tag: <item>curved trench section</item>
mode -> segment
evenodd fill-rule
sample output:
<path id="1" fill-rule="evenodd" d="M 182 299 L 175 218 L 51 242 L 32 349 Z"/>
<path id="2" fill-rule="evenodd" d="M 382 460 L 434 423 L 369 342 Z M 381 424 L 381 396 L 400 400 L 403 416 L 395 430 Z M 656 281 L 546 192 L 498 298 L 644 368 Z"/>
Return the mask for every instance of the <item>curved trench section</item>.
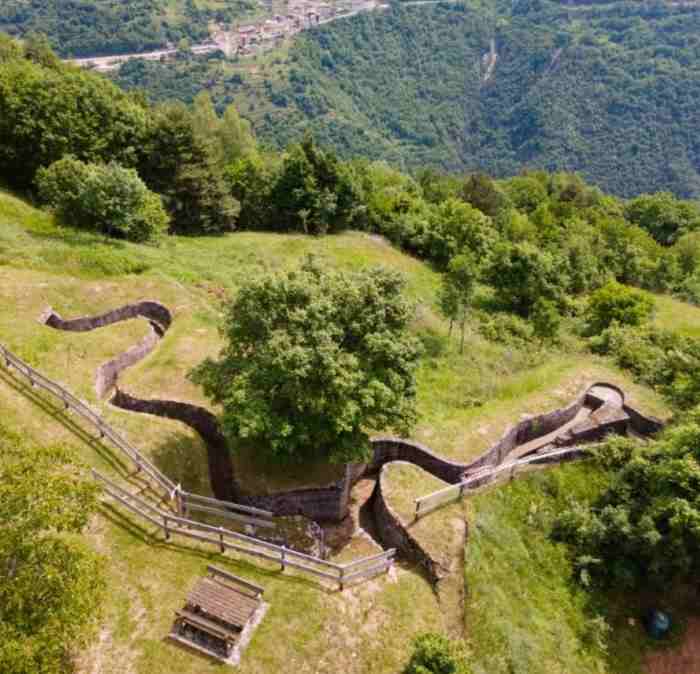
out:
<path id="1" fill-rule="evenodd" d="M 140 318 L 147 320 L 149 324 L 149 333 L 139 342 L 116 357 L 100 365 L 96 372 L 95 389 L 99 398 L 103 399 L 112 393 L 109 403 L 127 411 L 149 414 L 178 421 L 189 426 L 201 436 L 206 446 L 211 488 L 217 499 L 234 501 L 237 491 L 233 467 L 226 440 L 221 431 L 218 420 L 210 411 L 203 407 L 189 403 L 153 399 L 147 400 L 134 397 L 118 388 L 118 378 L 123 371 L 139 362 L 151 353 L 166 333 L 172 323 L 172 313 L 162 304 L 152 300 L 145 300 L 126 305 L 100 315 L 66 320 L 49 307 L 39 320 L 46 325 L 58 330 L 77 332 L 87 332 L 125 321 Z"/>
<path id="2" fill-rule="evenodd" d="M 360 479 L 375 476 L 376 483 L 369 499 L 359 509 L 366 517 L 371 513 L 373 526 L 365 528 L 382 546 L 397 548 L 404 557 L 420 565 L 433 583 L 437 583 L 444 571 L 415 538 L 384 498 L 384 466 L 395 461 L 404 461 L 415 465 L 448 484 L 456 484 L 469 477 L 510 460 L 538 455 L 537 463 L 559 463 L 563 458 L 546 455 L 558 448 L 599 440 L 610 432 L 646 436 L 656 432 L 664 425 L 659 420 L 645 415 L 625 403 L 624 392 L 611 384 L 597 383 L 587 387 L 569 405 L 544 414 L 528 417 L 508 429 L 496 443 L 476 459 L 466 464 L 442 458 L 423 445 L 403 438 L 381 437 L 372 440 L 373 456 L 369 463 L 347 465 L 343 478 L 325 487 L 293 490 L 266 495 L 243 495 L 237 485 L 228 446 L 216 416 L 204 407 L 178 401 L 137 398 L 118 388 L 118 380 L 121 372 L 143 359 L 153 351 L 172 323 L 172 314 L 163 304 L 147 299 L 97 316 L 65 320 L 49 308 L 42 316 L 41 321 L 54 329 L 81 332 L 93 330 L 127 320 L 141 318 L 150 322 L 150 333 L 137 344 L 100 366 L 96 374 L 96 392 L 102 398 L 112 393 L 110 403 L 124 410 L 176 420 L 187 425 L 199 434 L 206 445 L 211 486 L 216 498 L 264 508 L 280 515 L 302 515 L 317 521 L 339 522 L 348 517 L 351 489 Z M 488 483 L 486 476 L 483 483 L 477 482 L 475 487 Z M 575 457 L 584 456 L 582 449 Z"/>

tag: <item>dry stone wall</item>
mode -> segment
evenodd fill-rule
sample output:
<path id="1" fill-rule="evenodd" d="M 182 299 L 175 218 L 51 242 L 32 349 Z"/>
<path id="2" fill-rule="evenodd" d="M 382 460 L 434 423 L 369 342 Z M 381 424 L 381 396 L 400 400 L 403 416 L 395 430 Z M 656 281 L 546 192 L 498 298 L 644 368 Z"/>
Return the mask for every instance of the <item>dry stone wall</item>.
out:
<path id="1" fill-rule="evenodd" d="M 145 300 L 96 316 L 65 320 L 50 309 L 41 317 L 45 324 L 56 329 L 83 332 L 139 317 L 149 321 L 152 331 L 138 344 L 100 367 L 97 377 L 97 394 L 104 395 L 115 389 L 111 402 L 122 409 L 174 419 L 186 424 L 198 432 L 207 445 L 210 477 L 213 490 L 217 497 L 270 510 L 279 515 L 302 515 L 317 520 L 342 520 L 348 513 L 352 486 L 364 475 L 380 473 L 374 507 L 375 513 L 385 521 L 396 523 L 386 530 L 396 532 L 399 520 L 385 503 L 382 494 L 382 469 L 386 464 L 396 461 L 410 462 L 449 484 L 459 483 L 467 475 L 502 464 L 516 447 L 549 434 L 573 420 L 584 406 L 589 406 L 593 411 L 589 422 L 580 425 L 558 440 L 558 444 L 570 445 L 597 439 L 609 432 L 625 432 L 629 426 L 641 435 L 656 432 L 662 425 L 660 421 L 646 416 L 624 404 L 624 393 L 610 384 L 596 384 L 582 392 L 571 404 L 544 414 L 527 418 L 507 430 L 497 443 L 469 464 L 454 462 L 440 457 L 419 443 L 395 437 L 380 437 L 372 440 L 372 459 L 366 464 L 347 465 L 343 479 L 324 487 L 300 489 L 266 495 L 245 495 L 236 482 L 227 444 L 215 415 L 205 408 L 183 402 L 164 400 L 145 400 L 131 396 L 117 388 L 119 373 L 149 354 L 171 325 L 172 315 L 166 307 L 152 300 Z M 407 537 L 405 554 L 421 556 Z M 548 459 L 543 454 L 542 463 L 561 459 Z M 387 533 L 391 538 L 400 537 L 398 533 Z M 619 404 L 610 402 L 619 394 Z"/>

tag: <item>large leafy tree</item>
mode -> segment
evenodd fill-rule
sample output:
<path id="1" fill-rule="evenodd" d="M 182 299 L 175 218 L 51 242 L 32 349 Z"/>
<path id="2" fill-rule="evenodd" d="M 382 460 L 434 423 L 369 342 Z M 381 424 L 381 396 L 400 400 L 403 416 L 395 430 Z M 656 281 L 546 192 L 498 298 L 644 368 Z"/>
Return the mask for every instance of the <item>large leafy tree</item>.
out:
<path id="1" fill-rule="evenodd" d="M 557 306 L 563 305 L 565 298 L 565 292 L 569 284 L 569 279 L 565 269 L 565 263 L 553 253 L 541 250 L 529 242 L 517 243 L 502 242 L 496 246 L 487 273 L 488 279 L 495 289 L 497 298 L 505 307 L 514 311 L 525 317 L 529 316 L 538 300 L 542 299 L 552 302 Z"/>
<path id="2" fill-rule="evenodd" d="M 668 245 L 674 243 L 681 235 L 700 229 L 700 207 L 692 201 L 678 199 L 672 194 L 668 192 L 661 192 L 654 194 L 643 194 L 629 201 L 625 207 L 625 215 L 628 220 L 649 232 L 655 240 L 662 244 Z"/>
<path id="3" fill-rule="evenodd" d="M 639 326 L 649 319 L 654 309 L 654 302 L 651 296 L 641 291 L 625 286 L 614 281 L 611 281 L 597 290 L 590 296 L 586 310 L 585 316 L 589 332 L 593 335 L 600 333 L 615 322 L 621 325 Z"/>
<path id="4" fill-rule="evenodd" d="M 85 643 L 94 630 L 104 587 L 102 561 L 80 535 L 95 510 L 95 486 L 85 480 L 70 451 L 60 447 L 37 448 L 29 445 L 0 425 L 0 671 L 16 674 L 50 674 L 67 671 L 70 652 Z"/>
<path id="5" fill-rule="evenodd" d="M 292 146 L 284 157 L 280 171 L 271 193 L 271 199 L 275 208 L 275 220 L 272 224 L 276 230 L 290 230 L 313 234 L 320 234 L 337 231 L 353 224 L 359 205 L 359 196 L 347 166 L 340 163 L 334 154 L 321 150 L 308 135 L 299 145 Z"/>
<path id="6" fill-rule="evenodd" d="M 213 145 L 199 134 L 196 126 L 202 124 L 202 118 L 197 122 L 191 111 L 181 104 L 167 104 L 153 110 L 148 140 L 143 149 L 139 172 L 149 188 L 163 195 L 166 206 L 172 217 L 171 229 L 176 233 L 190 234 L 205 233 L 216 233 L 234 230 L 239 209 L 239 203 L 231 196 Z"/>
<path id="7" fill-rule="evenodd" d="M 497 239 L 497 232 L 490 218 L 477 209 L 458 199 L 449 198 L 433 208 L 429 220 L 429 227 L 426 238 L 425 250 L 426 256 L 444 269 L 453 257 L 465 249 L 479 260 L 484 260 L 490 253 Z"/>
<path id="8" fill-rule="evenodd" d="M 359 461 L 369 456 L 369 431 L 387 429 L 406 432 L 415 419 L 414 367 L 418 357 L 417 341 L 407 332 L 412 313 L 402 294 L 404 283 L 398 273 L 377 269 L 352 274 L 330 271 L 309 258 L 298 270 L 254 280 L 242 288 L 229 310 L 224 329 L 226 344 L 218 360 L 207 360 L 192 373 L 195 381 L 202 384 L 207 395 L 223 406 L 222 427 L 234 446 L 243 443 L 279 460 L 327 459 L 333 462 Z"/>
<path id="9" fill-rule="evenodd" d="M 478 266 L 473 256 L 469 253 L 465 252 L 452 258 L 443 277 L 438 299 L 441 312 L 449 321 L 449 335 L 451 336 L 453 322 L 459 323 L 461 336 L 460 343 L 460 354 L 464 347 L 465 327 L 470 304 L 478 276 Z"/>
<path id="10" fill-rule="evenodd" d="M 99 162 L 115 161 L 126 166 L 134 166 L 147 129 L 148 112 L 137 101 L 100 76 L 70 67 L 57 65 L 51 67 L 22 58 L 8 58 L 0 63 L 0 176 L 12 186 L 29 189 L 38 169 L 71 154 L 84 161 Z"/>

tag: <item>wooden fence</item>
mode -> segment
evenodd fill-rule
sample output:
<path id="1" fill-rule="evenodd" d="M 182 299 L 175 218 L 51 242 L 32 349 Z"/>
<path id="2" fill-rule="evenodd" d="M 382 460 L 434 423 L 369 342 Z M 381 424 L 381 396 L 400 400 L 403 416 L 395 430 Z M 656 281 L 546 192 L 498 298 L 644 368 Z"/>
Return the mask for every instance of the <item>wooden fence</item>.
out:
<path id="1" fill-rule="evenodd" d="M 167 541 L 175 534 L 217 546 L 222 554 L 227 550 L 233 550 L 239 553 L 279 563 L 283 571 L 287 567 L 299 569 L 312 575 L 338 583 L 341 590 L 351 581 L 375 575 L 389 570 L 395 557 L 395 549 L 390 550 L 344 564 L 338 564 L 279 545 L 221 527 L 217 527 L 190 520 L 161 509 L 124 489 L 93 469 L 92 474 L 95 479 L 102 483 L 103 491 L 129 510 L 162 530 Z"/>
<path id="2" fill-rule="evenodd" d="M 43 389 L 62 401 L 65 409 L 74 412 L 97 430 L 101 439 L 107 439 L 133 463 L 138 471 L 142 471 L 158 485 L 169 499 L 176 501 L 178 512 L 183 515 L 190 511 L 199 511 L 238 521 L 256 527 L 275 527 L 271 512 L 234 503 L 201 496 L 184 491 L 179 484 L 175 484 L 122 436 L 118 433 L 87 405 L 73 395 L 63 387 L 44 376 L 0 344 L 0 358 L 8 369 L 13 368 L 27 378 L 32 386 Z"/>
<path id="3" fill-rule="evenodd" d="M 193 494 L 183 490 L 154 466 L 149 460 L 106 423 L 98 414 L 60 385 L 48 379 L 0 344 L 0 360 L 8 369 L 13 368 L 28 379 L 32 386 L 41 388 L 61 400 L 67 410 L 71 410 L 94 427 L 102 438 L 106 438 L 142 471 L 164 490 L 169 499 L 176 501 L 178 515 L 165 511 L 130 493 L 92 469 L 92 475 L 103 484 L 105 492 L 134 513 L 162 529 L 167 540 L 173 533 L 217 545 L 222 552 L 228 549 L 280 563 L 283 569 L 289 566 L 338 583 L 341 589 L 350 581 L 372 576 L 390 569 L 395 557 L 395 549 L 342 564 L 337 564 L 244 534 L 202 523 L 183 517 L 190 511 L 207 513 L 237 521 L 255 527 L 274 527 L 273 514 L 269 511 Z"/>
<path id="4" fill-rule="evenodd" d="M 451 485 L 415 500 L 415 518 L 417 519 L 447 504 L 462 498 L 466 492 L 506 479 L 513 479 L 516 474 L 540 468 L 544 464 L 552 463 L 552 459 L 564 460 L 581 455 L 582 451 L 581 447 L 573 447 L 537 455 L 492 467 L 485 467 L 461 482 Z"/>

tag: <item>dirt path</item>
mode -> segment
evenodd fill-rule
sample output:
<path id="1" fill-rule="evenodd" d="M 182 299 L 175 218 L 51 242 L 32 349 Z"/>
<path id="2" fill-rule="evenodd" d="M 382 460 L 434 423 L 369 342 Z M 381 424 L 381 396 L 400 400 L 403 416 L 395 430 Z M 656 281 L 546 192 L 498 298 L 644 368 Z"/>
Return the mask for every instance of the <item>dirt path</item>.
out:
<path id="1" fill-rule="evenodd" d="M 700 616 L 689 619 L 686 635 L 681 645 L 677 648 L 660 650 L 647 655 L 644 662 L 644 674 L 700 674 Z"/>

